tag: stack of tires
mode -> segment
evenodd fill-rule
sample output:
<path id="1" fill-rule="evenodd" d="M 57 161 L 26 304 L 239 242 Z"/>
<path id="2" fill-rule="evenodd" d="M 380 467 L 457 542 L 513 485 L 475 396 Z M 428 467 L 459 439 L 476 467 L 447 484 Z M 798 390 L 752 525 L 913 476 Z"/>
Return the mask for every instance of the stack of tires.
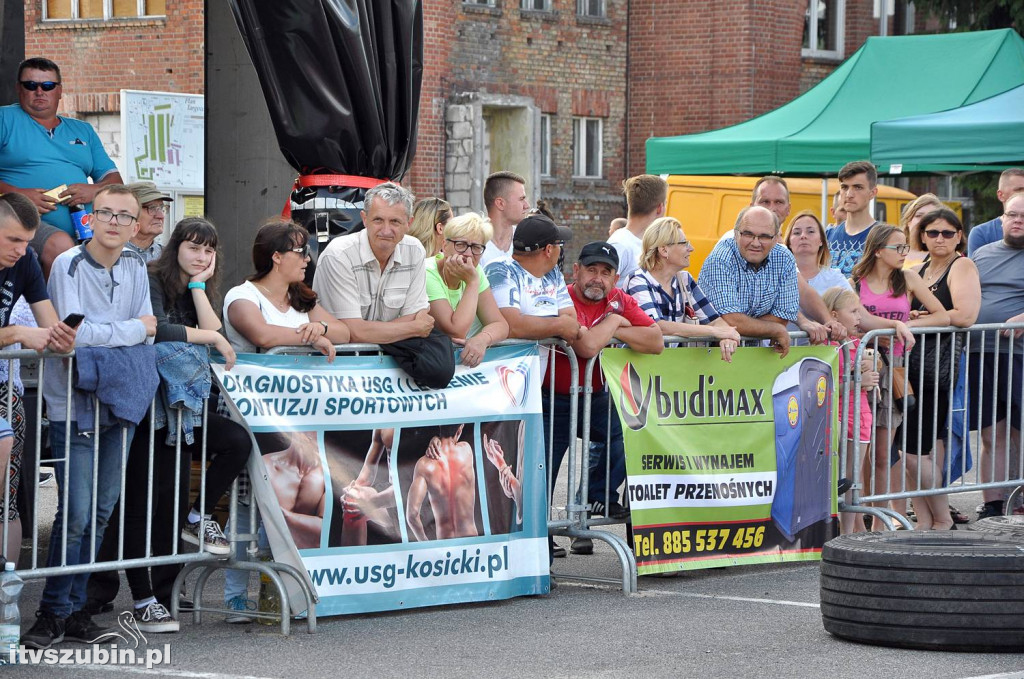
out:
<path id="1" fill-rule="evenodd" d="M 837 537 L 823 547 L 821 570 L 821 609 L 824 627 L 831 634 L 849 640 L 871 644 L 922 649 L 988 652 L 1024 650 L 1024 523 L 989 520 L 998 526 L 982 525 L 978 531 L 904 531 L 856 534 Z"/>

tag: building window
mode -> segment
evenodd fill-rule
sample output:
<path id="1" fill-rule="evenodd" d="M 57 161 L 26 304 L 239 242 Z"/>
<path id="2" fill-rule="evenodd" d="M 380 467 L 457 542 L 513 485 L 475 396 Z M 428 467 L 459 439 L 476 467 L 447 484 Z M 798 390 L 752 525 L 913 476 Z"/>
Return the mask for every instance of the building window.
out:
<path id="1" fill-rule="evenodd" d="M 74 20 L 98 20 L 125 19 L 149 17 L 162 17 L 166 15 L 166 0 L 43 0 L 43 20 L 61 21 Z"/>
<path id="2" fill-rule="evenodd" d="M 552 176 L 551 165 L 551 131 L 552 115 L 548 114 L 542 114 L 540 120 L 540 174 L 543 178 Z"/>
<path id="3" fill-rule="evenodd" d="M 605 0 L 577 0 L 577 13 L 582 16 L 605 18 Z"/>
<path id="4" fill-rule="evenodd" d="M 573 121 L 573 151 L 574 155 L 573 172 L 573 177 L 592 178 L 602 177 L 602 119 L 596 118 L 575 117 Z"/>
<path id="5" fill-rule="evenodd" d="M 808 0 L 804 26 L 802 55 L 810 57 L 842 58 L 843 52 L 845 0 Z"/>
<path id="6" fill-rule="evenodd" d="M 551 0 L 520 0 L 520 6 L 522 10 L 543 11 L 551 11 Z"/>
<path id="7" fill-rule="evenodd" d="M 463 4 L 468 5 L 473 5 L 491 7 L 496 7 L 496 0 L 463 0 Z"/>

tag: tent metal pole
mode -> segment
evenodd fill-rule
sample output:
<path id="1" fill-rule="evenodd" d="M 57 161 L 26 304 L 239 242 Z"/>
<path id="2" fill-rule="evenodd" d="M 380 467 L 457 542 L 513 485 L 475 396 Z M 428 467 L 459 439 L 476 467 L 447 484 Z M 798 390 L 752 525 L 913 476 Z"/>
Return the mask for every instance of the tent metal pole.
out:
<path id="1" fill-rule="evenodd" d="M 822 224 L 829 224 L 828 203 L 829 196 L 828 185 L 828 178 L 823 176 L 822 180 L 821 203 L 821 218 Z"/>

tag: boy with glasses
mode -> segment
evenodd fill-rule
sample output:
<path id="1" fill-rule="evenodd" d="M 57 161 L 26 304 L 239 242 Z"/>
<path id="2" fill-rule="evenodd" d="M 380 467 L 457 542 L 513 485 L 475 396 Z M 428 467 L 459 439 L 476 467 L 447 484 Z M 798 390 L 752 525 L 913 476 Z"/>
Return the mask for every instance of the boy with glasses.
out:
<path id="1" fill-rule="evenodd" d="M 89 242 L 62 253 L 54 262 L 47 288 L 59 318 L 78 313 L 85 317 L 78 326 L 75 347 L 121 348 L 152 342 L 158 322 L 152 313 L 146 264 L 138 254 L 123 249 L 138 228 L 139 203 L 128 187 L 116 185 L 99 188 L 90 221 L 95 236 Z M 135 425 L 117 423 L 80 429 L 76 400 L 67 401 L 68 367 L 64 360 L 48 360 L 44 369 L 43 393 L 50 419 L 51 447 L 55 455 L 63 457 L 66 443 L 69 449 L 67 461 L 54 462 L 58 487 L 58 505 L 50 538 L 48 567 L 71 566 L 92 562 L 102 541 L 104 530 L 120 492 L 123 431 L 125 452 L 133 437 Z M 65 639 L 87 643 L 99 643 L 112 637 L 114 633 L 95 624 L 85 608 L 88 573 L 47 577 L 35 624 L 22 638 L 22 645 L 42 650 Z M 131 397 L 148 403 L 152 396 L 142 389 Z M 136 373 L 141 375 L 146 366 L 139 362 Z M 99 456 L 94 470 L 94 448 Z M 126 372 L 136 366 L 119 367 Z M 92 495 L 95 476 L 96 498 Z"/>

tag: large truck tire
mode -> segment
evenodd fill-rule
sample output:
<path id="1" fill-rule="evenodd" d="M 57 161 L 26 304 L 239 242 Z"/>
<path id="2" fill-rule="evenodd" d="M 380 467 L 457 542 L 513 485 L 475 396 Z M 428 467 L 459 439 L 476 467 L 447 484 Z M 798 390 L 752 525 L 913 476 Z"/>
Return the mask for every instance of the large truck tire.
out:
<path id="1" fill-rule="evenodd" d="M 968 530 L 991 534 L 998 534 L 1014 538 L 1024 545 L 1024 515 L 1011 515 L 1009 516 L 997 516 L 984 518 L 968 526 Z"/>
<path id="2" fill-rule="evenodd" d="M 900 531 L 840 536 L 825 544 L 822 553 L 821 576 L 821 610 L 824 628 L 832 635 L 861 643 L 919 649 L 987 652 L 1024 650 L 1024 540 L 994 533 L 961 531 Z"/>

